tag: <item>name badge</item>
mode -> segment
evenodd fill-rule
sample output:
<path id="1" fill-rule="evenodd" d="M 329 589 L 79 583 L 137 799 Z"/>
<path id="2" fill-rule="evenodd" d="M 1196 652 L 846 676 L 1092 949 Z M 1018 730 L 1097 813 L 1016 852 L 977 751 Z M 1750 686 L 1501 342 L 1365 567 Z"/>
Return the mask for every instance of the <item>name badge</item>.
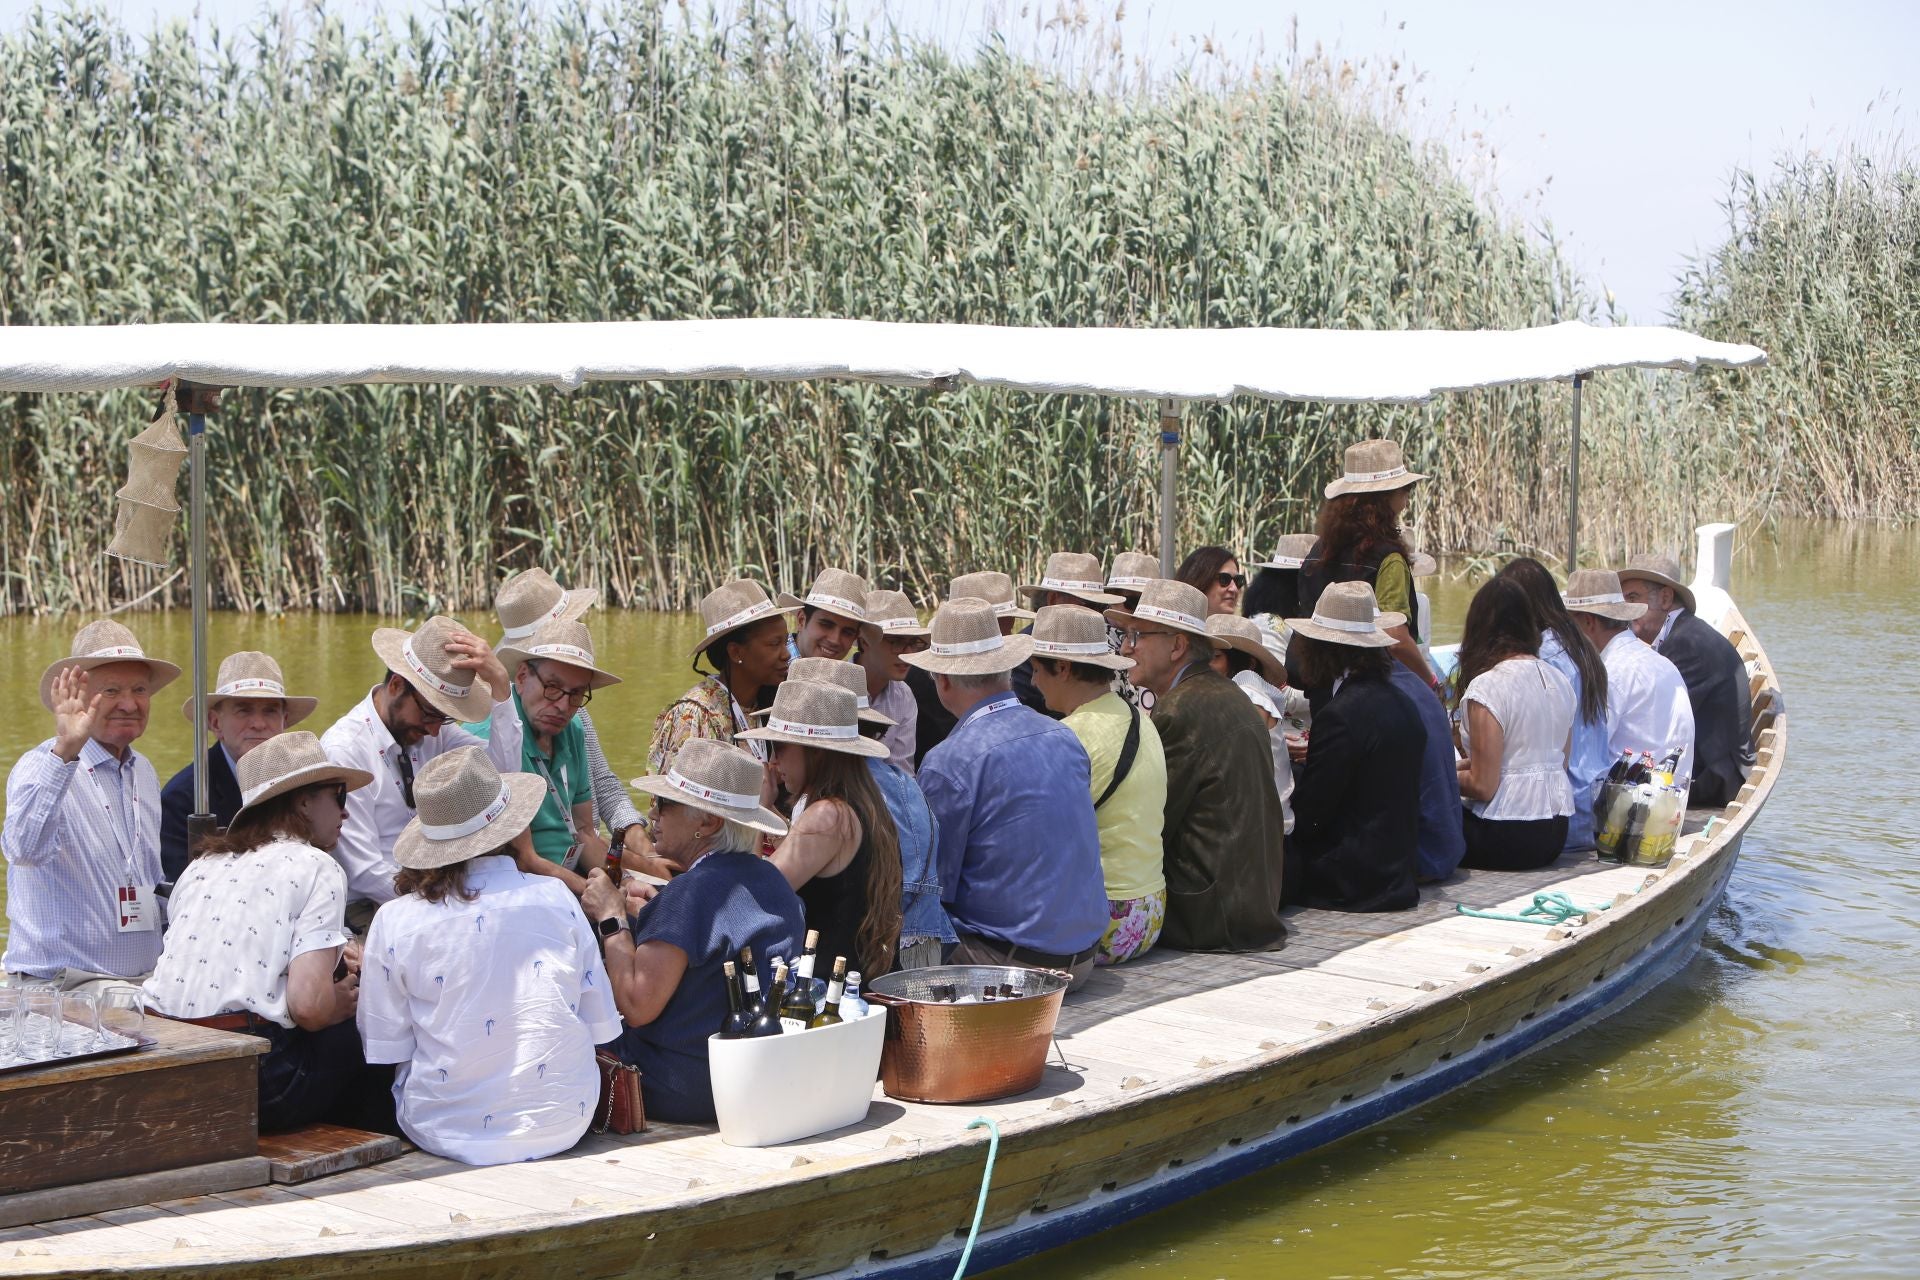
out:
<path id="1" fill-rule="evenodd" d="M 132 886 L 122 885 L 117 889 L 119 932 L 152 932 L 156 926 L 156 903 L 152 886 Z"/>

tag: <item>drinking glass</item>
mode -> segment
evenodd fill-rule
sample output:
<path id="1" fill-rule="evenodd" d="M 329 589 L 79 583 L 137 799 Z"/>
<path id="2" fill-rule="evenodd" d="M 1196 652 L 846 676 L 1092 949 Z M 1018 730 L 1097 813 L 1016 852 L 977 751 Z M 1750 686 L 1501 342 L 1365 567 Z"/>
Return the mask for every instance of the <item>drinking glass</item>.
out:
<path id="1" fill-rule="evenodd" d="M 23 1001 L 23 990 L 18 986 L 0 983 L 0 1060 L 4 1060 L 16 1054 L 19 1034 L 18 1024 L 20 1011 Z"/>
<path id="2" fill-rule="evenodd" d="M 102 1030 L 139 1042 L 144 1028 L 144 994 L 139 988 L 117 987 L 106 991 L 100 1001 L 100 1021 Z"/>
<path id="3" fill-rule="evenodd" d="M 33 984 L 24 989 L 19 1026 L 17 1051 L 21 1057 L 29 1059 L 45 1059 L 53 1056 L 60 1013 L 59 991 L 50 984 Z"/>
<path id="4" fill-rule="evenodd" d="M 56 1027 L 57 1042 L 54 1051 L 58 1056 L 70 1056 L 92 1052 L 100 1046 L 100 1015 L 97 997 L 93 992 L 70 991 L 61 994 L 59 1000 L 59 1015 L 65 1026 Z M 66 1029 L 67 1025 L 77 1028 L 78 1034 Z"/>

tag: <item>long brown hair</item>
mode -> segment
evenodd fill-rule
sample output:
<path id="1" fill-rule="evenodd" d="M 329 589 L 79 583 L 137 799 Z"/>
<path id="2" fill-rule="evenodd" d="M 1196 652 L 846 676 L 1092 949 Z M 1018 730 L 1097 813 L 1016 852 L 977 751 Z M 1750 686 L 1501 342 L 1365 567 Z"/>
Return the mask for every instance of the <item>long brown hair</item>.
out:
<path id="1" fill-rule="evenodd" d="M 1367 551 L 1382 544 L 1410 559 L 1410 553 L 1390 502 L 1391 492 L 1348 493 L 1325 501 L 1320 509 L 1316 532 L 1320 542 L 1319 562 L 1328 565 L 1359 564 Z"/>
<path id="2" fill-rule="evenodd" d="M 1536 558 L 1521 556 L 1504 565 L 1497 576 L 1517 583 L 1525 590 L 1539 629 L 1554 633 L 1580 676 L 1579 720 L 1587 724 L 1601 724 L 1605 720 L 1608 687 L 1606 667 L 1599 653 L 1571 618 L 1551 573 Z"/>
<path id="3" fill-rule="evenodd" d="M 1199 589 L 1204 596 L 1215 586 L 1217 577 L 1228 563 L 1237 563 L 1238 557 L 1228 548 L 1216 545 L 1207 545 L 1196 549 L 1186 557 L 1176 571 L 1174 579 Z"/>
<path id="4" fill-rule="evenodd" d="M 463 902 L 471 902 L 478 894 L 468 885 L 468 872 L 472 858 L 430 869 L 401 868 L 394 880 L 396 896 L 415 894 L 430 903 L 438 903 L 451 896 Z M 499 853 L 507 851 L 504 846 L 491 852 Z"/>
<path id="5" fill-rule="evenodd" d="M 873 976 L 890 971 L 902 921 L 901 898 L 903 877 L 897 829 L 864 758 L 807 746 L 807 794 L 812 801 L 835 799 L 848 807 L 860 823 L 868 841 L 870 854 L 865 892 L 867 905 L 856 933 L 856 943 Z"/>
<path id="6" fill-rule="evenodd" d="M 1454 689 L 1454 703 L 1461 706 L 1473 681 L 1499 662 L 1517 654 L 1538 656 L 1540 627 L 1525 588 L 1512 579 L 1497 576 L 1482 585 L 1470 603 L 1464 625 Z"/>
<path id="7" fill-rule="evenodd" d="M 1348 679 L 1390 678 L 1395 661 L 1388 649 L 1346 645 L 1317 639 L 1298 632 L 1293 637 L 1291 655 L 1300 672 L 1302 687 L 1310 689 L 1329 689 L 1344 676 Z"/>
<path id="8" fill-rule="evenodd" d="M 312 844 L 312 828 L 296 807 L 300 799 L 311 792 L 341 786 L 337 781 L 327 781 L 289 791 L 243 813 L 233 825 L 203 841 L 193 852 L 193 858 L 210 854 L 246 854 L 283 837 Z"/>

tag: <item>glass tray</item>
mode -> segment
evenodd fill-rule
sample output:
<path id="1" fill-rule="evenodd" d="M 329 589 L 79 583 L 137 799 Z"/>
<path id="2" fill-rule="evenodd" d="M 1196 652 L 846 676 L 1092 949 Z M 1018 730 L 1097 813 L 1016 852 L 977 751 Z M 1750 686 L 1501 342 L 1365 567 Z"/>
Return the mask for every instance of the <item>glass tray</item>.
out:
<path id="1" fill-rule="evenodd" d="M 60 1027 L 59 1052 L 42 1056 L 26 1057 L 21 1055 L 17 1043 L 0 1044 L 0 1074 L 129 1053 L 156 1044 L 150 1037 L 132 1038 L 105 1031 L 96 1038 L 90 1029 L 79 1024 L 62 1021 Z M 38 1023 L 48 1021 L 43 1015 L 22 1014 L 22 1024 L 31 1019 Z"/>

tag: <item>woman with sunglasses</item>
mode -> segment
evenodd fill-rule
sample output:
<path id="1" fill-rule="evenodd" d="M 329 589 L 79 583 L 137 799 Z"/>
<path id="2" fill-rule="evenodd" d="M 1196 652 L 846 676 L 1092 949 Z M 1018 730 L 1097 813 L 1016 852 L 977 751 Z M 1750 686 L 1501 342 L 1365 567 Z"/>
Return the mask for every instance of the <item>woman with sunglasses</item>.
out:
<path id="1" fill-rule="evenodd" d="M 278 735 L 248 752 L 238 764 L 243 803 L 226 832 L 203 845 L 176 884 L 169 902 L 171 921 L 157 969 L 144 985 L 148 1006 L 168 1017 L 264 1038 L 269 1046 L 258 1067 L 259 1123 L 263 1132 L 283 1131 L 324 1119 L 357 1127 L 391 1127 L 392 1115 L 384 1083 L 366 1067 L 354 1022 L 359 991 L 359 950 L 344 928 L 347 876 L 330 854 L 346 817 L 348 793 L 373 781 L 370 773 L 331 764 L 314 734 L 298 731 Z"/>
<path id="2" fill-rule="evenodd" d="M 1194 587 L 1207 597 L 1208 616 L 1237 614 L 1241 596 L 1247 585 L 1247 579 L 1234 553 L 1222 546 L 1203 546 L 1190 553 L 1177 570 L 1174 579 Z"/>

